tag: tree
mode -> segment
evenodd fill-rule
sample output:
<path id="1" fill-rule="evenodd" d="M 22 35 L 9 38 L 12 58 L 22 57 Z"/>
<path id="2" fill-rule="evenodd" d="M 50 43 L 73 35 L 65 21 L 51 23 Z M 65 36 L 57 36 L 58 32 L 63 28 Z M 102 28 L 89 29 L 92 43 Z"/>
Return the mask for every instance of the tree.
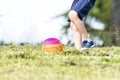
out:
<path id="1" fill-rule="evenodd" d="M 96 18 L 96 19 L 104 24 L 105 24 L 105 30 L 109 31 L 110 26 L 109 28 L 110 24 L 110 8 L 111 0 L 96 0 L 96 3 L 94 7 L 90 12 L 88 16 L 90 16 Z"/>
<path id="2" fill-rule="evenodd" d="M 115 45 L 120 46 L 120 0 L 112 0 L 111 9 L 111 26 L 110 31 L 111 29 L 111 42 Z"/>

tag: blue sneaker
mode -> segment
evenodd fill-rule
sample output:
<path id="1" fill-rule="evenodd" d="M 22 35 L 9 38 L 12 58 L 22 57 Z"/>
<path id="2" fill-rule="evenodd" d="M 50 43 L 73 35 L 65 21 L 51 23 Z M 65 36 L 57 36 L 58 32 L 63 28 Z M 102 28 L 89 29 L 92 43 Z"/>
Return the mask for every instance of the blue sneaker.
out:
<path id="1" fill-rule="evenodd" d="M 89 41 L 85 40 L 82 42 L 82 50 L 88 49 L 94 47 L 95 45 L 93 41 Z"/>

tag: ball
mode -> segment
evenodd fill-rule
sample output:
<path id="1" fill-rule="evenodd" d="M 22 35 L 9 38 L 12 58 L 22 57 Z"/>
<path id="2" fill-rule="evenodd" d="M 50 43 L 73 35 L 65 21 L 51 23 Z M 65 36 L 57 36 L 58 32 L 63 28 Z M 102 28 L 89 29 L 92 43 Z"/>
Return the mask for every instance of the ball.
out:
<path id="1" fill-rule="evenodd" d="M 63 51 L 63 48 L 61 42 L 56 38 L 47 38 L 49 39 L 44 40 L 42 44 L 42 52 L 59 52 Z"/>

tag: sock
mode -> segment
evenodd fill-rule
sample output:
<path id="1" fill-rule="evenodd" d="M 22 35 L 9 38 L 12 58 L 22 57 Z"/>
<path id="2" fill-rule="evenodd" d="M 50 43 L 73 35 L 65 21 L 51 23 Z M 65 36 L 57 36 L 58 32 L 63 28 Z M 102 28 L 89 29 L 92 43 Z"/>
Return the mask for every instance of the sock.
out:
<path id="1" fill-rule="evenodd" d="M 93 40 L 90 39 L 83 39 L 82 42 L 84 41 L 88 41 L 89 42 Z"/>

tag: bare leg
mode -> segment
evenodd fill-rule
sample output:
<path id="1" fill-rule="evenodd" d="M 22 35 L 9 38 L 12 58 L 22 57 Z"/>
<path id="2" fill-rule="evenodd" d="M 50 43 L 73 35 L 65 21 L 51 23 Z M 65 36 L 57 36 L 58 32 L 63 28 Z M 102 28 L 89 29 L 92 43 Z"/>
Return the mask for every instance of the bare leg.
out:
<path id="1" fill-rule="evenodd" d="M 78 50 L 80 50 L 82 46 L 81 47 L 82 41 L 80 33 L 76 27 L 72 22 L 70 22 L 70 26 L 72 31 L 73 39 L 73 40 L 75 44 L 75 48 Z"/>
<path id="2" fill-rule="evenodd" d="M 82 40 L 86 40 L 89 39 L 88 34 L 85 27 L 83 23 L 79 18 L 77 12 L 73 10 L 72 9 L 69 13 L 69 17 L 72 22 L 76 27 L 81 35 L 82 39 Z"/>

